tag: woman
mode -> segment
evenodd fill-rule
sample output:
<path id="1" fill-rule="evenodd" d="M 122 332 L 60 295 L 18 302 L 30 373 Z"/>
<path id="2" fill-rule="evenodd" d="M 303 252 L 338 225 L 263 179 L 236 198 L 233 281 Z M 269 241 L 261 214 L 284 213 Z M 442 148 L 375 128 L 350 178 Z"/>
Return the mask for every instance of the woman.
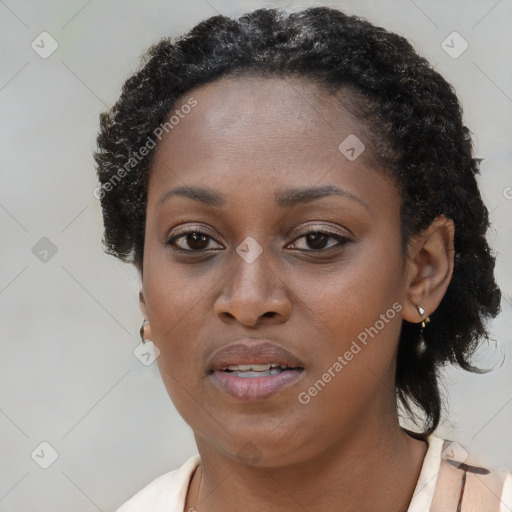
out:
<path id="1" fill-rule="evenodd" d="M 160 372 L 174 405 L 193 430 L 199 453 L 178 469 L 158 478 L 122 506 L 118 511 L 325 511 L 495 511 L 512 510 L 512 476 L 482 466 L 461 446 L 433 435 L 440 419 L 441 403 L 437 380 L 438 368 L 449 361 L 471 371 L 470 353 L 487 335 L 484 322 L 499 312 L 500 292 L 493 275 L 494 258 L 485 239 L 489 218 L 474 178 L 479 169 L 457 99 L 450 85 L 421 58 L 404 38 L 330 8 L 314 8 L 295 13 L 263 8 L 234 20 L 219 15 L 204 21 L 178 40 L 164 39 L 149 50 L 143 68 L 125 83 L 120 100 L 102 117 L 96 157 L 105 227 L 105 251 L 137 266 L 142 282 L 140 304 L 144 319 L 140 337 L 156 344 Z M 414 418 L 423 412 L 424 428 L 416 433 L 400 426 L 397 402 Z"/>

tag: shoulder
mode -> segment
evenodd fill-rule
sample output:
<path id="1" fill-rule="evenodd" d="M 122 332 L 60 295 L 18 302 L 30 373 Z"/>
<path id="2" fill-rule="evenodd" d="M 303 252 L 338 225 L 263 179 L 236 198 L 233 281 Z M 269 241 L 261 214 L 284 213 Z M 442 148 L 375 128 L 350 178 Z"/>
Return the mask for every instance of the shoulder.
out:
<path id="1" fill-rule="evenodd" d="M 466 483 L 464 492 L 460 503 L 464 504 L 464 510 L 468 512 L 481 512 L 485 511 L 494 512 L 512 512 L 512 474 L 505 471 L 493 468 L 487 469 L 488 473 L 482 473 L 478 467 L 467 466 L 458 469 L 466 472 Z"/>
<path id="2" fill-rule="evenodd" d="M 155 479 L 147 485 L 119 508 L 115 512 L 147 512 L 149 509 L 152 512 L 182 512 L 190 480 L 193 473 L 200 461 L 199 455 L 195 455 L 186 461 L 182 466 Z"/>
<path id="3" fill-rule="evenodd" d="M 443 440 L 437 445 L 440 452 L 440 461 L 434 497 L 432 504 L 432 512 L 442 511 L 487 512 L 512 512 L 512 474 L 505 470 L 492 467 L 471 455 L 465 448 L 455 441 Z"/>

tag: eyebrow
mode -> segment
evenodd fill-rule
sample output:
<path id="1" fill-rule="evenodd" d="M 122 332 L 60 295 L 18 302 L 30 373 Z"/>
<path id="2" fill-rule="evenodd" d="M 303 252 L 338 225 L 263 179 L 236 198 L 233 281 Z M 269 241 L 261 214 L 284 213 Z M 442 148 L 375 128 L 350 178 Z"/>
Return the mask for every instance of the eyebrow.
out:
<path id="1" fill-rule="evenodd" d="M 275 196 L 277 206 L 281 208 L 290 208 L 300 204 L 305 204 L 324 197 L 333 196 L 342 196 L 350 199 L 360 204 L 368 210 L 368 206 L 359 197 L 348 191 L 336 185 L 325 185 L 316 187 L 302 187 L 284 190 L 277 192 Z M 205 187 L 195 186 L 181 186 L 170 190 L 163 195 L 159 201 L 160 205 L 171 197 L 175 196 L 186 197 L 199 202 L 215 207 L 220 207 L 226 204 L 226 199 L 223 194 L 214 190 Z"/>

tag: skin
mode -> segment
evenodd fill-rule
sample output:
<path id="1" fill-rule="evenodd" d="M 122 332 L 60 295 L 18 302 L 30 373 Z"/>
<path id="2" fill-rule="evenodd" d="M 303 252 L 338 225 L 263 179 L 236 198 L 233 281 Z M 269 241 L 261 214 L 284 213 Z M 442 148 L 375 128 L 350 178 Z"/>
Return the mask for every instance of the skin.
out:
<path id="1" fill-rule="evenodd" d="M 453 223 L 440 215 L 427 230 L 411 240 L 404 253 L 400 240 L 400 199 L 395 183 L 376 167 L 363 126 L 338 106 L 337 99 L 313 85 L 293 79 L 222 78 L 190 92 L 175 108 L 192 96 L 199 102 L 157 146 L 150 173 L 140 307 L 148 323 L 145 335 L 159 347 L 158 365 L 165 385 L 174 405 L 193 430 L 202 462 L 189 488 L 185 510 L 193 507 L 200 511 L 263 510 L 298 511 L 338 510 L 342 502 L 344 512 L 366 510 L 405 511 L 412 496 L 428 445 L 409 436 L 399 427 L 395 397 L 394 376 L 401 321 L 420 322 L 417 303 L 431 316 L 439 304 L 449 283 L 453 267 Z M 239 402 L 213 385 L 207 374 L 206 359 L 215 349 L 243 337 L 268 338 L 289 350 L 305 364 L 300 381 L 267 399 L 255 402 Z M 366 328 L 372 326 L 396 302 L 403 308 L 306 406 L 297 401 L 298 393 L 308 390 Z M 286 188 L 337 185 L 357 198 L 334 194 L 286 209 L 275 205 L 275 194 Z M 160 204 L 161 197 L 172 188 L 185 185 L 208 187 L 225 196 L 225 204 L 214 207 L 186 197 L 172 196 Z M 187 254 L 175 252 L 165 243 L 179 227 L 207 231 L 207 253 L 193 253 L 185 235 L 177 243 Z M 363 155 L 351 162 L 337 148 L 349 134 L 354 134 L 367 145 Z M 247 236 L 253 237 L 264 251 L 254 262 L 246 263 L 235 250 Z M 306 234 L 320 227 L 350 240 L 341 246 L 331 237 L 316 246 Z"/>

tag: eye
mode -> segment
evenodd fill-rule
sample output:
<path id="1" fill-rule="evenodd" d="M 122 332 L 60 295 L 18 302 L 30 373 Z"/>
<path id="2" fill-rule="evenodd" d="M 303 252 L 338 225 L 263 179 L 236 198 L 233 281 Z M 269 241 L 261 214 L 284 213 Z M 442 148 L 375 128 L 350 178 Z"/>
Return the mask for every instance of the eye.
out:
<path id="1" fill-rule="evenodd" d="M 336 249 L 350 242 L 350 239 L 340 234 L 320 229 L 315 229 L 304 234 L 296 239 L 292 245 L 297 249 L 309 251 L 320 251 L 332 249 Z M 297 247 L 296 241 L 303 239 L 310 248 L 304 247 Z M 334 239 L 337 243 L 325 246 L 329 239 Z"/>
<path id="2" fill-rule="evenodd" d="M 210 234 L 200 229 L 194 229 L 188 228 L 180 231 L 171 237 L 166 241 L 166 245 L 171 247 L 175 250 L 185 252 L 199 252 L 222 249 L 224 247 L 217 242 Z M 296 239 L 293 243 L 288 245 L 288 248 L 315 252 L 320 251 L 327 251 L 331 249 L 336 250 L 352 240 L 340 234 L 321 229 L 316 229 L 305 233 Z M 297 241 L 303 239 L 308 247 L 302 247 L 298 246 Z M 217 246 L 210 246 L 211 241 L 217 243 Z M 334 243 L 327 245 L 330 238 Z"/>
<path id="3" fill-rule="evenodd" d="M 212 236 L 205 232 L 198 229 L 187 229 L 189 230 L 184 230 L 177 234 L 171 237 L 166 241 L 166 245 L 174 248 L 177 250 L 188 252 L 197 252 L 214 249 L 223 248 L 219 243 L 217 247 L 209 247 L 210 241 L 215 241 Z"/>

